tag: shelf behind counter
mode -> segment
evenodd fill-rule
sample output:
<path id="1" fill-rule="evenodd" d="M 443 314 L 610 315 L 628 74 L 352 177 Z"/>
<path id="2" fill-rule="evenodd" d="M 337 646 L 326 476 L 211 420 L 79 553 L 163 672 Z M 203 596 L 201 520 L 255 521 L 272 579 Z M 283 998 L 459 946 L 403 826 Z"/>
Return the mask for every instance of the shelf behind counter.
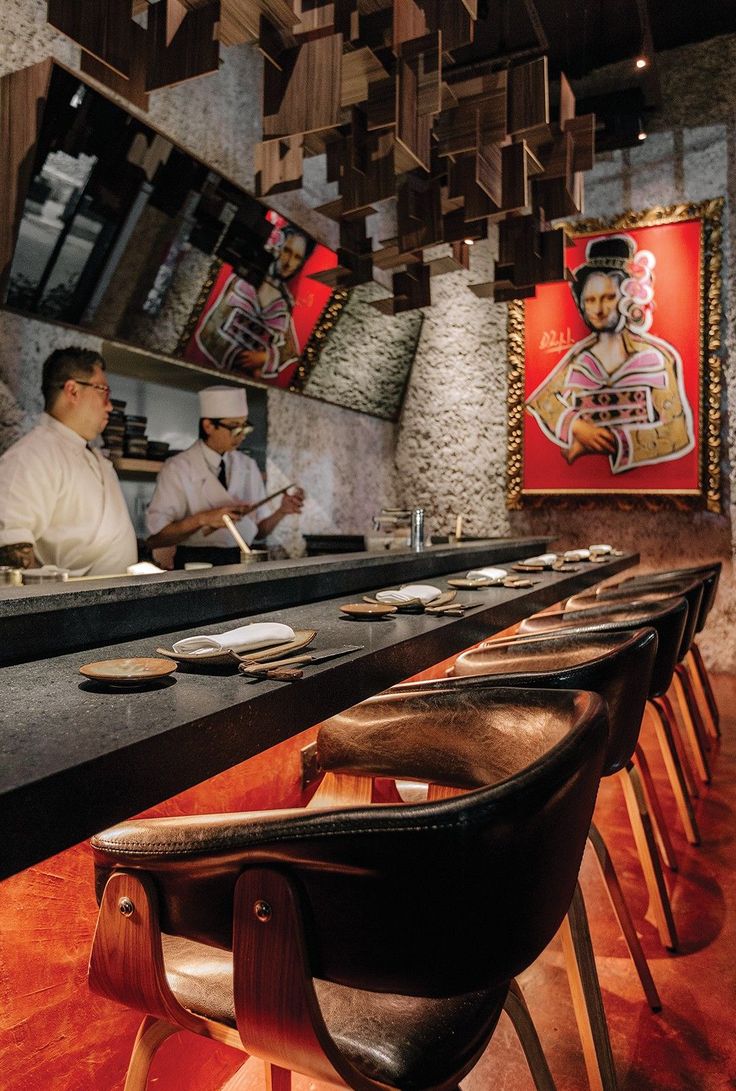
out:
<path id="1" fill-rule="evenodd" d="M 543 551 L 549 539 L 541 537 L 492 539 L 430 547 L 421 552 L 402 551 L 346 554 L 203 570 L 75 581 L 30 587 L 0 589 L 0 663 L 21 662 L 245 616 L 412 581 L 431 579 L 451 572 L 528 557 Z"/>

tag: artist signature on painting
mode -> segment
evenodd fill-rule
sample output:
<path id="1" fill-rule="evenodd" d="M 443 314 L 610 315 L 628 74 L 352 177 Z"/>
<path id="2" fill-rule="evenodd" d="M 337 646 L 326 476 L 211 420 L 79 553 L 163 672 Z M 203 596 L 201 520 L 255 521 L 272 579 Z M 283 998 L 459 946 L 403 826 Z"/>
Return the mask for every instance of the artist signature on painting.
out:
<path id="1" fill-rule="evenodd" d="M 539 351 L 550 353 L 555 353 L 566 350 L 572 346 L 575 342 L 569 326 L 565 331 L 549 330 L 544 331 L 541 337 L 539 345 Z"/>

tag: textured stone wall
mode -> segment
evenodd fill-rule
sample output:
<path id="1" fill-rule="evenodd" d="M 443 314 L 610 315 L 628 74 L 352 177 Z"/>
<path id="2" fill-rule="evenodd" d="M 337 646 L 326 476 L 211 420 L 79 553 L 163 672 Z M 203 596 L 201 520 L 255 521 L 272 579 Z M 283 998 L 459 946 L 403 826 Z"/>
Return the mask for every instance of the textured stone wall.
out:
<path id="1" fill-rule="evenodd" d="M 368 528 L 371 515 L 384 503 L 395 503 L 395 473 L 392 454 L 395 426 L 387 421 L 366 417 L 311 399 L 269 390 L 269 437 L 268 488 L 278 488 L 286 478 L 300 480 L 309 496 L 300 525 L 308 530 L 356 533 Z M 151 94 L 149 114 L 140 115 L 167 135 L 248 190 L 253 188 L 253 146 L 260 138 L 260 90 L 262 59 L 257 50 L 247 47 L 223 49 L 223 63 L 216 74 Z M 40 364 L 53 347 L 72 343 L 100 347 L 97 338 L 0 312 L 0 377 L 29 420 L 40 411 Z M 52 56 L 72 67 L 79 67 L 78 49 L 46 25 L 46 0 L 2 0 L 0 7 L 0 76 Z M 335 245 L 334 224 L 308 209 L 335 194 L 324 180 L 324 164 L 320 161 L 307 163 L 305 193 L 298 195 L 284 194 L 283 211 L 328 244 Z M 279 528 L 275 537 L 295 553 L 304 548 L 294 519 L 288 519 Z M 372 383 L 370 360 L 363 344 L 357 358 Z M 365 385 L 356 372 L 353 387 L 359 391 Z M 344 376 L 346 368 L 342 362 L 335 371 Z M 346 359 L 353 350 L 346 346 Z"/>

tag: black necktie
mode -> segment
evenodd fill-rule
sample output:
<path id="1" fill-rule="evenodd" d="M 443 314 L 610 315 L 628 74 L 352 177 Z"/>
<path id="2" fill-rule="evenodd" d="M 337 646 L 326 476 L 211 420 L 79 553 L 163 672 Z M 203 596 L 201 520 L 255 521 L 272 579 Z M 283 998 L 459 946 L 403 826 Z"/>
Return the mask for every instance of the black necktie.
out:
<path id="1" fill-rule="evenodd" d="M 226 490 L 227 488 L 227 484 L 226 467 L 224 458 L 221 458 L 219 466 L 218 475 L 218 480 Z"/>

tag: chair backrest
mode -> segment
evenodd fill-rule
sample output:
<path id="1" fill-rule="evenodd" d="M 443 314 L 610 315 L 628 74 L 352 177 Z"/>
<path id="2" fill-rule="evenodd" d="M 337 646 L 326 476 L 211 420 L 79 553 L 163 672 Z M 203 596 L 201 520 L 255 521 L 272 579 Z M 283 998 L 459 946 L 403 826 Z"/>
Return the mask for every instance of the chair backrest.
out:
<path id="1" fill-rule="evenodd" d="M 571 900 L 595 800 L 606 744 L 606 709 L 597 694 L 563 691 L 488 690 L 477 694 L 445 690 L 429 697 L 387 693 L 323 724 L 318 739 L 319 759 L 329 767 L 365 773 L 367 766 L 394 776 L 436 777 L 475 790 L 434 803 L 220 816 L 208 833 L 206 819 L 169 820 L 176 849 L 172 855 L 161 842 L 160 822 L 137 820 L 95 837 L 93 847 L 100 884 L 114 867 L 145 869 L 157 886 L 163 931 L 230 946 L 233 892 L 238 876 L 251 866 L 284 872 L 299 893 L 312 975 L 356 988 L 429 996 L 450 996 L 504 983 L 532 961 L 555 934 Z"/>
<path id="2" fill-rule="evenodd" d="M 459 655 L 454 664 L 451 675 L 456 684 L 487 684 L 536 688 L 584 689 L 598 693 L 606 701 L 609 718 L 609 736 L 603 775 L 609 775 L 626 766 L 631 758 L 637 742 L 656 657 L 657 633 L 652 627 L 631 632 L 586 633 L 564 630 L 534 638 L 482 644 Z"/>
<path id="3" fill-rule="evenodd" d="M 521 635 L 535 635 L 564 628 L 590 634 L 604 632 L 633 632 L 643 627 L 651 627 L 656 630 L 658 639 L 656 657 L 650 685 L 649 697 L 662 696 L 670 686 L 679 655 L 688 614 L 688 606 L 684 598 L 679 597 L 660 604 L 647 604 L 605 605 L 583 610 L 560 611 L 536 615 L 524 620 L 518 629 Z"/>
<path id="4" fill-rule="evenodd" d="M 674 581 L 652 585 L 639 584 L 634 588 L 624 586 L 600 589 L 593 603 L 588 599 L 573 596 L 565 603 L 565 610 L 586 609 L 621 604 L 656 604 L 672 598 L 684 597 L 688 606 L 687 620 L 683 632 L 678 659 L 682 659 L 688 651 L 695 636 L 697 624 L 701 616 L 704 593 L 704 584 L 701 578 Z"/>
<path id="5" fill-rule="evenodd" d="M 701 580 L 703 589 L 702 600 L 695 627 L 695 633 L 702 632 L 715 600 L 721 568 L 720 562 L 711 566 L 706 566 L 701 570 L 693 569 L 674 570 L 667 572 L 650 573 L 626 580 L 616 586 L 622 590 L 627 587 L 631 590 L 636 588 L 637 594 L 640 589 L 653 590 L 663 587 L 670 589 L 680 581 Z M 600 593 L 604 593 L 609 589 L 603 588 Z"/>
<path id="6" fill-rule="evenodd" d="M 713 607 L 724 564 L 720 561 L 710 561 L 706 564 L 698 564 L 683 568 L 667 568 L 663 571 L 657 572 L 645 572 L 638 576 L 628 576 L 623 582 L 635 586 L 639 583 L 648 584 L 655 581 L 667 583 L 673 579 L 689 579 L 693 577 L 705 577 L 705 583 L 703 598 L 703 616 L 698 622 L 699 633 Z"/>

